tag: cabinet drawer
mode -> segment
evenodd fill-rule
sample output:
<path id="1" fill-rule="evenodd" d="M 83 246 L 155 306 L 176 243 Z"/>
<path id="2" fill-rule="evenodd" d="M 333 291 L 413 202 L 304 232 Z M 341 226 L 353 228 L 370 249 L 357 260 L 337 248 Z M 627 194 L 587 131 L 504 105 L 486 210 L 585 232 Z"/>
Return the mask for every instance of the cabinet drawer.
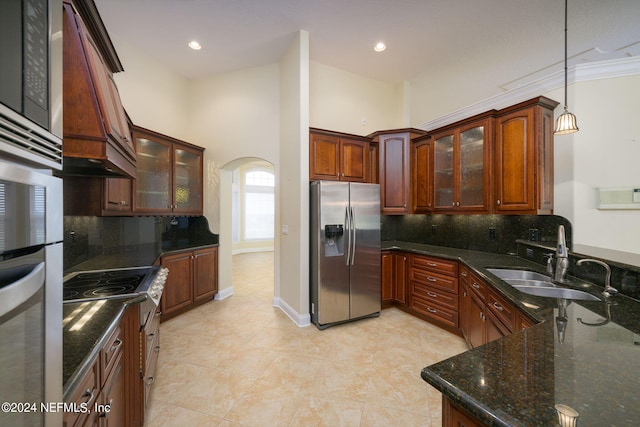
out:
<path id="1" fill-rule="evenodd" d="M 465 284 L 469 284 L 470 279 L 471 280 L 469 271 L 466 267 L 462 266 L 460 266 L 459 273 L 459 280 Z"/>
<path id="2" fill-rule="evenodd" d="M 418 255 L 412 255 L 412 266 L 413 268 L 431 271 L 435 271 L 446 275 L 458 277 L 458 261 L 452 261 Z"/>
<path id="3" fill-rule="evenodd" d="M 81 408 L 85 407 L 92 410 L 98 396 L 100 388 L 99 381 L 99 364 L 97 358 L 88 370 L 84 375 L 69 398 L 67 403 L 72 404 L 77 408 Z M 89 414 L 78 411 L 69 411 L 64 413 L 64 426 L 69 427 L 82 426 L 87 418 Z"/>
<path id="4" fill-rule="evenodd" d="M 150 355 L 146 362 L 146 364 L 143 382 L 144 392 L 144 407 L 146 408 L 148 405 L 148 401 L 150 394 L 152 386 L 155 380 L 155 372 L 160 349 L 159 344 L 159 335 L 158 337 L 158 341 L 154 343 L 158 345 L 156 345 L 151 347 Z"/>
<path id="5" fill-rule="evenodd" d="M 123 333 L 119 324 L 114 331 L 109 336 L 100 352 L 100 367 L 102 374 L 101 381 L 101 385 L 105 385 L 104 384 L 119 356 L 122 352 L 123 344 Z"/>
<path id="6" fill-rule="evenodd" d="M 438 304 L 454 311 L 458 311 L 458 296 L 452 293 L 428 286 L 421 283 L 411 281 L 411 292 L 412 296 L 418 297 L 427 301 Z"/>
<path id="7" fill-rule="evenodd" d="M 154 352 L 158 352 L 160 343 L 159 342 L 159 328 L 155 328 L 155 330 L 153 330 L 146 336 L 145 349 L 145 362 L 148 367 L 149 362 L 152 358 Z M 156 318 L 159 320 L 159 317 Z"/>
<path id="8" fill-rule="evenodd" d="M 469 279 L 468 283 L 469 289 L 471 289 L 476 295 L 479 298 L 484 302 L 486 301 L 487 297 L 488 287 L 486 283 L 475 275 L 469 272 Z"/>
<path id="9" fill-rule="evenodd" d="M 510 332 L 514 331 L 516 312 L 515 307 L 492 290 L 488 290 L 486 303 L 489 310 L 508 328 Z"/>
<path id="10" fill-rule="evenodd" d="M 458 312 L 445 308 L 439 304 L 435 304 L 431 302 L 418 297 L 414 297 L 412 296 L 410 300 L 410 307 L 417 312 L 432 318 L 449 326 L 457 328 L 458 326 Z"/>
<path id="11" fill-rule="evenodd" d="M 429 287 L 437 288 L 457 294 L 458 292 L 458 282 L 457 278 L 419 269 L 412 268 L 410 271 L 410 280 L 419 282 L 431 286 Z"/>

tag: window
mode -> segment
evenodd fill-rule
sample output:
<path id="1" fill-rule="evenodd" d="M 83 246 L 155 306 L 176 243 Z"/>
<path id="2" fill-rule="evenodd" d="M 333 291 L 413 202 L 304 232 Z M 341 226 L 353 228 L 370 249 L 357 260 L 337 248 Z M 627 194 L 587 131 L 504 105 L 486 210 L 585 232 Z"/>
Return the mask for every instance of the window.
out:
<path id="1" fill-rule="evenodd" d="M 245 240 L 270 240 L 274 238 L 275 203 L 274 194 L 275 179 L 273 173 L 264 170 L 250 169 L 245 173 L 244 180 L 244 236 Z"/>

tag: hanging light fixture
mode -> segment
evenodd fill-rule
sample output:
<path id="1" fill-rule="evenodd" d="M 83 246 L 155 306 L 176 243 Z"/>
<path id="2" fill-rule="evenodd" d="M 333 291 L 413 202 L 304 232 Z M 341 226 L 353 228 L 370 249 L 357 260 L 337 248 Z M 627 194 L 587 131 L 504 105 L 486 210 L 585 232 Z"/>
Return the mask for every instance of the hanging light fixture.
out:
<path id="1" fill-rule="evenodd" d="M 565 83 L 564 90 L 564 111 L 557 119 L 554 134 L 558 135 L 574 133 L 578 131 L 578 129 L 575 115 L 569 112 L 567 108 L 567 87 L 568 83 L 567 52 L 567 26 L 568 4 L 568 0 L 565 0 L 565 45 L 564 68 Z"/>

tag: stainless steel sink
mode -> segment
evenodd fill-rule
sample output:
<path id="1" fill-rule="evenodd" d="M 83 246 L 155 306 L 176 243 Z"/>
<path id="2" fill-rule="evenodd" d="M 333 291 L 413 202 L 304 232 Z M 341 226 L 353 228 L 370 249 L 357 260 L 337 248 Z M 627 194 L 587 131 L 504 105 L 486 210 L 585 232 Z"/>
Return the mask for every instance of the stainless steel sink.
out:
<path id="1" fill-rule="evenodd" d="M 576 300 L 583 300 L 600 301 L 600 298 L 589 293 L 579 290 L 561 287 L 553 283 L 551 278 L 543 274 L 527 270 L 489 268 L 487 270 L 521 292 L 531 295 L 543 297 L 571 299 Z"/>
<path id="2" fill-rule="evenodd" d="M 586 292 L 578 290 L 558 287 L 527 286 L 515 286 L 513 287 L 520 291 L 532 295 L 544 297 L 557 298 L 576 300 L 580 300 L 601 301 L 601 299 L 596 296 Z"/>
<path id="3" fill-rule="evenodd" d="M 526 270 L 509 269 L 495 268 L 489 268 L 487 270 L 498 277 L 502 279 L 532 280 L 551 282 L 551 278 L 543 274 L 532 271 Z"/>

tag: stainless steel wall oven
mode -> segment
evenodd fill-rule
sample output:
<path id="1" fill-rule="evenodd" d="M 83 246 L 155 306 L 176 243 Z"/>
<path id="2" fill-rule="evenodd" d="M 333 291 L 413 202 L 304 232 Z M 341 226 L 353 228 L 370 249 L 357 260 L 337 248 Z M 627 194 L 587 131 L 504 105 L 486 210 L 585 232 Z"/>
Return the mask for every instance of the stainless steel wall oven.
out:
<path id="1" fill-rule="evenodd" d="M 62 364 L 62 208 L 61 202 L 62 184 L 61 179 L 15 164 L 0 160 L 0 377 L 0 401 L 19 405 L 29 402 L 35 403 L 35 411 L 28 411 L 17 405 L 8 412 L 0 411 L 0 425 L 23 426 L 43 425 L 45 418 L 56 419 L 58 414 L 48 414 L 40 408 L 41 403 L 60 402 L 62 398 L 61 372 Z M 55 421 L 46 425 L 58 425 Z"/>
<path id="2" fill-rule="evenodd" d="M 0 401 L 3 405 L 0 415 L 0 426 L 62 426 L 62 413 L 59 405 L 62 401 L 62 315 L 63 225 L 62 180 L 54 176 L 54 171 L 62 169 L 62 6 L 61 0 L 7 0 L 2 3 L 3 10 L 0 14 L 0 137 Z"/>

